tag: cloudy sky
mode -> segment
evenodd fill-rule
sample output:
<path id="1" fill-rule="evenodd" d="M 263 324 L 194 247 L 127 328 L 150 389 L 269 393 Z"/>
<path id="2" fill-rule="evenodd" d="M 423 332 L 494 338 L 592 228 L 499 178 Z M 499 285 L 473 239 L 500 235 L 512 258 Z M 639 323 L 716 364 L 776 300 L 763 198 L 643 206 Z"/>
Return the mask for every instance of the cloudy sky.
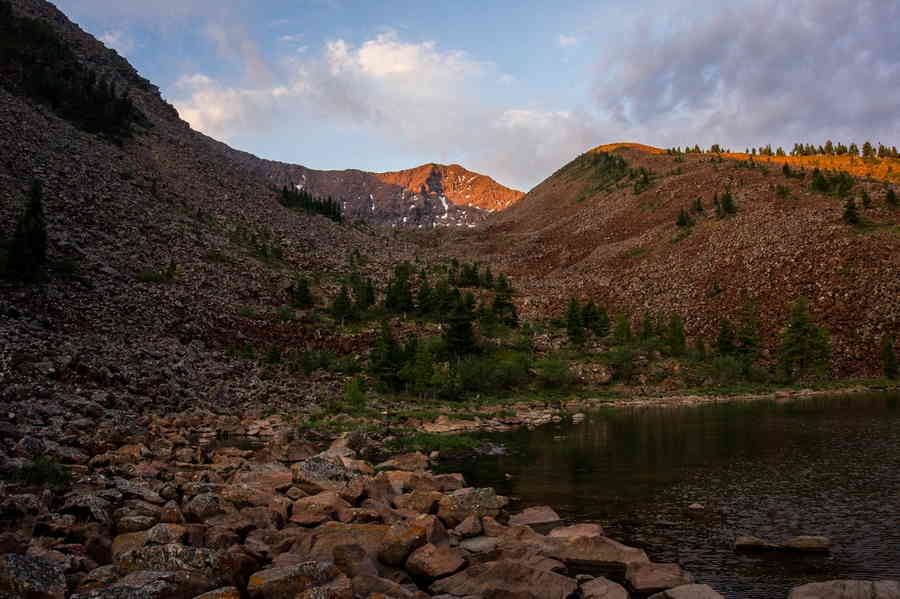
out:
<path id="1" fill-rule="evenodd" d="M 321 169 L 397 170 L 428 162 L 458 163 L 526 191 L 583 150 L 610 141 L 630 140 L 661 146 L 719 143 L 736 150 L 768 143 L 791 147 L 795 141 L 871 141 L 900 146 L 900 2 L 889 0 L 664 0 L 599 0 L 584 2 L 524 0 L 175 0 L 55 0 L 68 16 L 129 59 L 142 74 L 160 86 L 164 95 L 196 129 L 256 155 Z"/>

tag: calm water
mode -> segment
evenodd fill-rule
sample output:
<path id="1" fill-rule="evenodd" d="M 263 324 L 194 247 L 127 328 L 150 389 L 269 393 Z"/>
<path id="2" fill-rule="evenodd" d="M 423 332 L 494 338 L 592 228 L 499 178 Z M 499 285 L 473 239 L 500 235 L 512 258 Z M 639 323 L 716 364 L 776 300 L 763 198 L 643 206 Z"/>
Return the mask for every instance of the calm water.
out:
<path id="1" fill-rule="evenodd" d="M 514 508 L 548 503 L 567 521 L 594 521 L 602 524 L 611 537 L 644 549 L 654 561 L 676 561 L 729 598 L 784 598 L 793 585 L 838 578 L 900 580 L 900 392 L 784 401 L 762 401 L 679 408 L 618 409 L 588 414 L 586 421 L 491 436 L 508 447 L 510 455 L 443 464 L 443 470 L 463 470 L 471 484 L 493 487 L 518 499 Z M 835 545 L 830 555 L 736 554 L 731 547 L 737 534 L 748 534 L 778 541 L 800 534 L 828 535 Z M 706 506 L 700 513 L 686 509 L 694 501 Z"/>

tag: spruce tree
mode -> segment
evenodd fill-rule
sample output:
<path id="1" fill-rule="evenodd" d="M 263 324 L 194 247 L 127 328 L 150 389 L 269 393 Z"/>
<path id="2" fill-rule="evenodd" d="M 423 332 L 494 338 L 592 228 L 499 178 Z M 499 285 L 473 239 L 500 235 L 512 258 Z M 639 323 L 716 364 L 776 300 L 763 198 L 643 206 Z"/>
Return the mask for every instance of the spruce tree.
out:
<path id="1" fill-rule="evenodd" d="M 584 305 L 582 309 L 581 319 L 583 324 L 586 329 L 593 332 L 597 325 L 599 317 L 599 311 L 593 300 L 588 300 Z"/>
<path id="2" fill-rule="evenodd" d="M 621 314 L 616 317 L 613 333 L 613 340 L 616 345 L 627 345 L 632 342 L 633 338 L 630 321 L 627 316 Z"/>
<path id="3" fill-rule="evenodd" d="M 292 306 L 297 308 L 304 309 L 311 307 L 314 302 L 311 292 L 309 280 L 303 277 L 298 277 L 288 289 L 288 293 Z"/>
<path id="4" fill-rule="evenodd" d="M 511 300 L 511 295 L 507 292 L 495 294 L 491 311 L 500 321 L 507 326 L 514 328 L 518 326 L 518 316 L 516 308 L 514 304 Z"/>
<path id="5" fill-rule="evenodd" d="M 782 335 L 782 341 L 780 349 L 780 364 L 787 378 L 792 379 L 798 375 L 802 376 L 813 370 L 820 370 L 826 368 L 830 357 L 830 344 L 828 334 L 826 330 L 816 325 L 808 307 L 808 300 L 804 297 L 800 297 L 793 303 L 788 323 Z"/>
<path id="6" fill-rule="evenodd" d="M 582 312 L 577 298 L 571 298 L 568 305 L 566 316 L 566 328 L 569 342 L 576 345 L 580 345 L 584 343 L 586 338 L 583 320 L 582 319 Z"/>
<path id="7" fill-rule="evenodd" d="M 458 359 L 476 351 L 477 347 L 473 325 L 475 316 L 471 306 L 467 301 L 460 299 L 452 312 L 447 318 L 447 323 L 444 329 L 444 338 L 449 354 Z"/>
<path id="8" fill-rule="evenodd" d="M 728 319 L 721 319 L 719 326 L 719 330 L 716 341 L 716 350 L 719 355 L 725 356 L 734 354 L 736 349 L 735 336 L 734 328 Z"/>
<path id="9" fill-rule="evenodd" d="M 898 197 L 896 193 L 892 187 L 887 187 L 885 198 L 888 205 L 893 206 L 898 206 Z"/>
<path id="10" fill-rule="evenodd" d="M 599 338 L 604 338 L 609 334 L 610 328 L 610 318 L 605 306 L 598 309 L 597 319 L 592 327 L 592 333 Z"/>
<path id="11" fill-rule="evenodd" d="M 847 223 L 853 225 L 859 224 L 860 220 L 859 214 L 854 198 L 849 196 L 845 204 L 842 219 Z"/>
<path id="12" fill-rule="evenodd" d="M 353 316 L 353 307 L 347 286 L 342 286 L 341 290 L 338 295 L 334 298 L 329 310 L 335 320 L 342 324 L 346 321 L 351 320 Z"/>
<path id="13" fill-rule="evenodd" d="M 682 318 L 677 314 L 673 314 L 670 319 L 667 334 L 667 341 L 671 355 L 680 356 L 684 354 L 686 349 L 686 344 L 684 326 Z"/>
<path id="14" fill-rule="evenodd" d="M 419 343 L 417 349 L 414 359 L 412 386 L 412 390 L 417 394 L 421 396 L 425 395 L 431 386 L 434 375 L 434 360 L 430 350 L 425 343 Z"/>
<path id="15" fill-rule="evenodd" d="M 394 338 L 389 325 L 387 321 L 383 321 L 379 336 L 369 356 L 369 373 L 390 389 L 399 389 L 401 384 L 399 374 L 402 369 L 404 362 L 402 349 Z"/>
<path id="16" fill-rule="evenodd" d="M 39 278 L 47 260 L 47 239 L 46 220 L 43 207 L 43 193 L 42 184 L 38 181 L 34 181 L 30 190 L 26 207 L 22 215 L 18 219 L 9 251 L 7 265 L 7 273 L 9 277 L 27 282 L 33 282 Z"/>
<path id="17" fill-rule="evenodd" d="M 872 204 L 870 196 L 866 190 L 861 191 L 861 203 L 864 208 L 871 208 Z"/>
<path id="18" fill-rule="evenodd" d="M 885 336 L 882 343 L 882 349 L 881 353 L 884 376 L 889 379 L 896 380 L 900 374 L 900 369 L 898 369 L 898 362 L 894 348 L 894 339 L 889 336 Z"/>
<path id="19" fill-rule="evenodd" d="M 734 214 L 737 212 L 737 208 L 730 190 L 727 190 L 723 195 L 720 201 L 721 203 L 721 210 L 725 215 Z"/>
<path id="20" fill-rule="evenodd" d="M 426 277 L 422 276 L 420 280 L 416 298 L 416 311 L 421 316 L 427 316 L 433 313 L 434 309 L 434 294 Z"/>

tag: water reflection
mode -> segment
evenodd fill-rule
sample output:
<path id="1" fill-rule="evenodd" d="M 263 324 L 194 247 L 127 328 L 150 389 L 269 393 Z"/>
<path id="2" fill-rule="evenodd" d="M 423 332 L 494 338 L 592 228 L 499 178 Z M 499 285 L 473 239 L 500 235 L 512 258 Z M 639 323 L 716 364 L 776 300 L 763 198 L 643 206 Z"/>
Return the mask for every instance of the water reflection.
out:
<path id="1" fill-rule="evenodd" d="M 685 408 L 653 408 L 610 410 L 591 414 L 582 422 L 498 435 L 511 449 L 508 455 L 443 466 L 463 470 L 474 484 L 491 486 L 518 499 L 519 505 L 552 504 L 565 519 L 601 522 L 612 536 L 644 548 L 656 561 L 679 561 L 729 597 L 784 597 L 792 584 L 837 578 L 900 579 L 900 416 L 897 392 L 832 398 L 732 403 Z M 822 534 L 832 537 L 836 547 L 829 556 L 737 555 L 730 548 L 736 534 L 750 534 L 778 541 L 798 534 Z M 706 506 L 700 511 L 686 509 L 694 501 Z"/>

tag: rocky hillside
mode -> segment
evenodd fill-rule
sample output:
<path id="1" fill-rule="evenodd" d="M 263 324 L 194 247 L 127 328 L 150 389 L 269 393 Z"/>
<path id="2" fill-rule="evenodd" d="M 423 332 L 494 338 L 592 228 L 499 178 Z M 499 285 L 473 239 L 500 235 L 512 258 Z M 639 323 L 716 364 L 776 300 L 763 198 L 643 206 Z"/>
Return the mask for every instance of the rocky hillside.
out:
<path id="1" fill-rule="evenodd" d="M 175 410 L 210 405 L 221 411 L 258 402 L 315 403 L 323 390 L 313 381 L 263 379 L 259 368 L 229 357 L 224 351 L 273 338 L 289 338 L 296 349 L 341 342 L 323 333 L 317 322 L 274 317 L 288 302 L 285 290 L 298 275 L 311 279 L 320 302 L 332 291 L 350 256 L 364 253 L 369 272 L 379 273 L 407 254 L 405 246 L 366 227 L 339 225 L 326 218 L 283 208 L 270 184 L 247 166 L 252 158 L 191 130 L 151 85 L 127 63 L 42 0 L 15 0 L 11 5 L 16 16 L 30 16 L 49 26 L 54 39 L 87 71 L 123 90 L 144 117 L 131 125 L 131 135 L 117 139 L 84 130 L 42 97 L 22 87 L 0 84 L 0 241 L 10 238 L 33 179 L 43 182 L 49 244 L 48 280 L 29 286 L 0 281 L 0 396 L 15 413 L 14 425 L 22 430 L 36 425 L 52 436 L 63 435 L 67 402 L 92 397 L 105 409 L 92 428 L 99 436 L 117 436 L 109 430 L 143 426 L 141 410 L 151 407 Z M 36 393 L 55 407 L 47 413 L 33 411 Z M 16 71 L 15 54 L 4 54 L 3 73 Z M 23 401 L 21 413 L 12 408 Z"/>
<path id="2" fill-rule="evenodd" d="M 492 212 L 508 208 L 524 196 L 521 192 L 504 187 L 489 177 L 469 171 L 458 165 L 426 164 L 409 170 L 381 173 L 371 173 L 357 170 L 321 171 L 295 165 L 257 159 L 248 155 L 248 167 L 276 186 L 296 186 L 320 197 L 330 197 L 340 202 L 345 219 L 352 221 L 359 220 L 381 225 L 412 227 L 460 226 L 471 227 L 482 222 Z"/>
<path id="3" fill-rule="evenodd" d="M 560 313 L 566 297 L 592 298 L 608 305 L 613 312 L 629 314 L 636 322 L 647 312 L 665 316 L 675 311 L 685 318 L 688 335 L 714 340 L 720 318 L 735 318 L 747 304 L 759 315 L 763 336 L 770 350 L 776 346 L 791 301 L 806 295 L 816 318 L 831 330 L 834 372 L 841 375 L 878 373 L 878 349 L 884 334 L 900 334 L 900 209 L 886 201 L 887 181 L 854 178 L 848 197 L 854 197 L 862 219 L 856 226 L 843 221 L 846 199 L 812 189 L 810 169 L 802 178 L 796 169 L 786 176 L 780 163 L 731 159 L 709 154 L 668 155 L 665 151 L 634 144 L 615 144 L 594 149 L 560 169 L 511 208 L 493 216 L 486 228 L 448 238 L 447 246 L 466 247 L 476 256 L 511 273 L 522 292 L 526 313 Z M 730 192 L 735 208 L 734 214 L 718 214 L 713 200 Z M 688 218 L 689 226 L 677 225 L 682 210 Z"/>

